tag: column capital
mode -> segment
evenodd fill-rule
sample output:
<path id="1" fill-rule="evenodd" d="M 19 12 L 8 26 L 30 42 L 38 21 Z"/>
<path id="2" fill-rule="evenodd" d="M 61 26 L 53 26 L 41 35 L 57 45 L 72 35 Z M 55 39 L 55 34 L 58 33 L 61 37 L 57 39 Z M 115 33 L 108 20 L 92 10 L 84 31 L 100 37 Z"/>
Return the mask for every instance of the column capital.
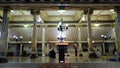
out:
<path id="1" fill-rule="evenodd" d="M 3 8 L 3 12 L 6 13 L 10 12 L 10 6 L 4 6 Z"/>
<path id="2" fill-rule="evenodd" d="M 116 13 L 120 13 L 120 7 L 119 6 L 115 6 L 114 9 Z"/>
<path id="3" fill-rule="evenodd" d="M 88 9 L 84 9 L 84 13 L 85 15 L 89 13 L 89 14 L 93 14 L 93 8 L 86 8 Z"/>
<path id="4" fill-rule="evenodd" d="M 30 10 L 30 11 L 33 16 L 34 14 L 39 15 L 40 14 L 40 10 L 36 9 L 34 9 Z"/>

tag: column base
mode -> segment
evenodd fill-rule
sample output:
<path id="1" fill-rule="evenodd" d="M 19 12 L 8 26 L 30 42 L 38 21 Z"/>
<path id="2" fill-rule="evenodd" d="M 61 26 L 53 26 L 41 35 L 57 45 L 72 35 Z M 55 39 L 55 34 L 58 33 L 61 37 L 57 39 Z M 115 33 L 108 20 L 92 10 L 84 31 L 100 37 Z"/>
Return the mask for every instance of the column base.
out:
<path id="1" fill-rule="evenodd" d="M 43 58 L 45 55 L 46 54 L 42 54 Z"/>
<path id="2" fill-rule="evenodd" d="M 6 57 L 0 57 L 0 63 L 7 63 L 8 61 Z"/>
<path id="3" fill-rule="evenodd" d="M 29 57 L 31 59 L 37 58 L 38 56 L 38 54 L 36 52 L 32 52 Z"/>

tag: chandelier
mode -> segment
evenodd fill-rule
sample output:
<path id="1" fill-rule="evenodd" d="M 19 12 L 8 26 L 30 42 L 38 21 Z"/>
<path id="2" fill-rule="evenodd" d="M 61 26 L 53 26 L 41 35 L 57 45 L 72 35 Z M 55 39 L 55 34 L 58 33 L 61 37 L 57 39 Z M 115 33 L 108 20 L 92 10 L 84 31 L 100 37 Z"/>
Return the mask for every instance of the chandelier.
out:
<path id="1" fill-rule="evenodd" d="M 102 40 L 108 40 L 112 38 L 110 36 L 104 35 L 102 34 L 101 36 Z"/>
<path id="2" fill-rule="evenodd" d="M 24 36 L 18 36 L 14 35 L 13 38 L 16 42 L 21 41 L 22 41 L 23 37 Z"/>
<path id="3" fill-rule="evenodd" d="M 56 38 L 61 42 L 63 42 L 66 38 L 66 37 L 63 32 L 67 30 L 68 30 L 68 24 L 63 25 L 65 24 L 63 24 L 62 13 L 61 15 L 61 19 L 57 27 L 57 29 L 60 33 L 58 37 Z"/>

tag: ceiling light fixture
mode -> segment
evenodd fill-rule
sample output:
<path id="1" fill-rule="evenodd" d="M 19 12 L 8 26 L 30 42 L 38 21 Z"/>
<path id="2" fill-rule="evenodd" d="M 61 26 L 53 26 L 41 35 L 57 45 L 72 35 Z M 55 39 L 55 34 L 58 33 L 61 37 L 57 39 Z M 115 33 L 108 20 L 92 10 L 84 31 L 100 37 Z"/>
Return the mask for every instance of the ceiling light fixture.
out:
<path id="1" fill-rule="evenodd" d="M 85 16 L 83 16 L 81 20 L 84 21 L 85 21 Z"/>
<path id="2" fill-rule="evenodd" d="M 92 41 L 92 43 L 95 43 L 95 41 Z"/>
<path id="3" fill-rule="evenodd" d="M 102 34 L 101 36 L 102 40 L 106 40 L 111 39 L 111 36 L 107 35 L 109 36 L 105 35 Z"/>
<path id="4" fill-rule="evenodd" d="M 22 41 L 23 37 L 24 36 L 18 36 L 14 35 L 13 38 L 16 42 L 21 41 Z"/>
<path id="5" fill-rule="evenodd" d="M 114 9 L 110 9 L 110 11 L 114 14 L 115 13 Z"/>
<path id="6" fill-rule="evenodd" d="M 28 27 L 28 25 L 24 25 L 24 27 Z"/>
<path id="7" fill-rule="evenodd" d="M 94 24 L 94 26 L 98 27 L 99 26 L 101 25 L 99 24 Z"/>
<path id="8" fill-rule="evenodd" d="M 28 41 L 28 43 L 32 43 L 32 41 Z"/>
<path id="9" fill-rule="evenodd" d="M 62 14 L 67 10 L 58 10 L 59 13 Z"/>
<path id="10" fill-rule="evenodd" d="M 10 10 L 10 12 L 14 12 L 14 10 Z"/>
<path id="11" fill-rule="evenodd" d="M 115 9 L 111 9 L 109 10 L 113 12 L 114 10 Z"/>
<path id="12" fill-rule="evenodd" d="M 41 18 L 39 17 L 38 16 L 37 22 L 41 22 Z"/>

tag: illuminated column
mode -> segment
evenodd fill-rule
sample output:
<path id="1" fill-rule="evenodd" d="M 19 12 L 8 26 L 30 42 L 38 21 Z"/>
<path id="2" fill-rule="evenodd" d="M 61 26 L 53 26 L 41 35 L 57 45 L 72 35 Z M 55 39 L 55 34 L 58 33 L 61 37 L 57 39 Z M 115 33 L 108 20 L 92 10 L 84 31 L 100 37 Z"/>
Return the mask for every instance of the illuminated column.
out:
<path id="1" fill-rule="evenodd" d="M 87 21 L 87 26 L 88 38 L 89 51 L 93 50 L 92 41 L 92 34 L 91 21 L 91 15 L 93 12 L 93 10 L 89 8 L 85 10 L 84 13 L 85 13 L 87 18 L 86 17 Z"/>
<path id="2" fill-rule="evenodd" d="M 79 43 L 78 41 L 79 46 L 79 50 L 81 53 L 82 49 L 82 45 L 81 36 L 81 28 L 80 27 L 76 27 L 78 28 L 78 39 Z"/>
<path id="3" fill-rule="evenodd" d="M 23 50 L 22 52 L 23 46 L 22 41 L 20 41 L 20 56 L 22 56 L 22 54 Z"/>
<path id="4" fill-rule="evenodd" d="M 42 56 L 45 56 L 45 27 L 43 27 L 42 30 Z"/>
<path id="5" fill-rule="evenodd" d="M 115 35 L 115 46 L 118 51 L 118 41 L 119 43 L 117 36 L 118 32 L 117 34 L 117 29 L 116 25 L 117 25 L 116 22 L 114 27 Z"/>
<path id="6" fill-rule="evenodd" d="M 3 19 L 1 32 L 0 45 L 0 52 L 6 52 L 7 51 L 8 43 L 8 30 L 9 18 L 8 17 L 9 7 L 4 7 L 3 10 Z"/>
<path id="7" fill-rule="evenodd" d="M 115 26 L 115 30 L 116 38 L 115 36 L 116 46 L 117 51 L 119 47 L 120 49 L 120 8 L 119 10 L 120 7 L 116 7 L 115 12 L 116 10 L 116 16 L 115 21 L 116 19 Z"/>
<path id="8" fill-rule="evenodd" d="M 49 41 L 46 45 L 48 46 L 46 48 L 47 52 L 46 52 L 48 56 L 49 52 Z"/>
<path id="9" fill-rule="evenodd" d="M 35 36 L 37 36 L 36 32 L 37 28 L 37 15 L 41 12 L 39 10 L 33 9 L 35 10 L 31 10 L 31 14 L 33 15 L 33 32 L 32 45 L 32 52 L 36 52 L 37 41 L 37 37 Z"/>
<path id="10" fill-rule="evenodd" d="M 76 42 L 74 43 L 75 55 L 76 56 L 78 56 L 78 46 Z"/>
<path id="11" fill-rule="evenodd" d="M 105 40 L 103 38 L 102 49 L 102 53 L 105 54 Z"/>
<path id="12" fill-rule="evenodd" d="M 8 24 L 8 30 L 7 37 L 8 35 L 7 39 L 7 43 L 6 50 L 6 56 L 8 52 L 8 46 L 9 48 L 8 42 L 9 44 L 9 40 L 10 36 L 9 38 L 10 28 Z"/>
<path id="13" fill-rule="evenodd" d="M 31 10 L 31 14 L 33 15 L 33 30 L 32 43 L 32 52 L 29 57 L 30 59 L 35 58 L 39 57 L 38 56 L 36 52 L 37 50 L 36 51 L 37 47 L 36 49 L 37 45 L 37 32 L 36 34 L 37 30 L 36 32 L 37 28 L 37 16 L 40 12 L 40 11 L 36 9 L 32 9 L 34 10 Z"/>

